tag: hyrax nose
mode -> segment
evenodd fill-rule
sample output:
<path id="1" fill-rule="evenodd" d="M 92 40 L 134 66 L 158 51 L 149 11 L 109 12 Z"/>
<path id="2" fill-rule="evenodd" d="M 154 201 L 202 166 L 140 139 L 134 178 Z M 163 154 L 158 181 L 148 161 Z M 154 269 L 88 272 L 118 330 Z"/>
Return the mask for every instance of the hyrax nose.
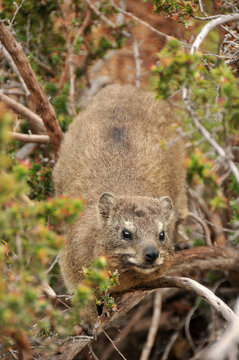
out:
<path id="1" fill-rule="evenodd" d="M 157 259 L 159 255 L 159 251 L 154 247 L 147 247 L 145 250 L 144 255 L 145 259 L 148 263 L 152 263 Z"/>

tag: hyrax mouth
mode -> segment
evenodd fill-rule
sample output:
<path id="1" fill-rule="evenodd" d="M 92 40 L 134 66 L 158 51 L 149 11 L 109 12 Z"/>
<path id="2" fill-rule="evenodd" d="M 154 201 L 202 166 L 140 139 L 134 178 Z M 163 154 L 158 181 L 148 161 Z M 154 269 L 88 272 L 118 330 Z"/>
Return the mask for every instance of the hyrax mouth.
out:
<path id="1" fill-rule="evenodd" d="M 154 272 L 160 268 L 160 265 L 162 265 L 162 262 L 161 264 L 145 265 L 140 265 L 135 263 L 131 263 L 130 261 L 129 265 L 130 264 L 131 269 L 136 271 L 140 273 L 146 273 L 144 274 Z"/>

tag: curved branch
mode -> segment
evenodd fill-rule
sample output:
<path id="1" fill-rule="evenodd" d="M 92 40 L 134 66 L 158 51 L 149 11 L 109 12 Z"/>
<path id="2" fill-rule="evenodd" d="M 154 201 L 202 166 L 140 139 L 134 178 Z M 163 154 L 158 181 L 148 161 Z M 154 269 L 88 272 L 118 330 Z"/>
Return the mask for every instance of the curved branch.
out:
<path id="1" fill-rule="evenodd" d="M 208 227 L 206 223 L 198 216 L 192 212 L 188 212 L 187 217 L 191 217 L 197 221 L 202 227 L 203 228 L 206 239 L 206 243 L 208 246 L 212 246 L 212 240 L 211 242 L 210 232 Z"/>
<path id="2" fill-rule="evenodd" d="M 117 306 L 117 310 L 110 319 L 106 317 L 102 319 L 101 325 L 105 328 L 110 323 L 120 318 L 128 311 L 142 300 L 149 292 L 158 288 L 171 287 L 180 287 L 192 291 L 200 296 L 205 296 L 205 287 L 202 288 L 199 283 L 198 290 L 193 289 L 194 285 L 194 281 L 190 279 L 180 278 L 179 275 L 188 275 L 193 273 L 193 272 L 213 270 L 235 270 L 239 271 L 239 251 L 231 248 L 215 247 L 197 247 L 197 248 L 185 250 L 176 253 L 174 261 L 171 268 L 167 272 L 166 276 L 161 277 L 155 280 L 144 283 L 127 291 L 119 293 L 110 292 L 114 296 L 119 296 L 116 300 Z M 84 340 L 75 340 L 64 343 L 64 348 L 54 355 L 53 360 L 71 360 L 86 346 L 88 342 Z M 226 306 L 222 305 L 223 310 L 220 309 L 221 304 L 219 300 L 219 305 L 216 303 L 218 299 L 212 296 L 212 300 L 207 299 L 208 303 L 210 300 L 213 306 L 217 306 L 217 310 L 224 311 L 224 317 L 230 321 L 235 317 L 234 313 Z M 210 296 L 212 292 L 209 290 Z"/>
<path id="3" fill-rule="evenodd" d="M 203 41 L 211 30 L 215 27 L 226 22 L 234 21 L 238 21 L 239 19 L 239 13 L 235 13 L 235 14 L 222 15 L 211 21 L 205 25 L 201 31 L 197 36 L 195 40 L 192 45 L 191 52 L 191 54 L 195 53 L 198 49 Z"/>

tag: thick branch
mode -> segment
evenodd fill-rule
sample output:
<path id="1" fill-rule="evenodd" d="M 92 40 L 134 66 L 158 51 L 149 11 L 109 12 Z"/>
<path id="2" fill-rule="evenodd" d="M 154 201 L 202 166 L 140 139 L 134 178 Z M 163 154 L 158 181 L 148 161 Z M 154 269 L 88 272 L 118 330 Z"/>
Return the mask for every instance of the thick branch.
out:
<path id="1" fill-rule="evenodd" d="M 48 144 L 49 142 L 49 136 L 47 135 L 31 135 L 14 132 L 10 132 L 10 136 L 15 140 L 27 143 L 33 143 L 44 144 Z"/>
<path id="2" fill-rule="evenodd" d="M 46 95 L 37 80 L 34 72 L 31 67 L 27 58 L 21 46 L 15 39 L 8 28 L 1 22 L 0 25 L 0 39 L 6 49 L 11 56 L 30 92 L 34 98 L 37 106 L 37 108 L 41 115 L 43 121 L 47 130 L 53 150 L 56 156 L 57 156 L 63 134 L 59 124 L 57 120 L 55 112 Z"/>
<path id="3" fill-rule="evenodd" d="M 20 115 L 27 120 L 37 133 L 44 133 L 46 132 L 44 124 L 41 118 L 26 107 L 6 95 L 4 95 L 0 90 L 0 101 L 4 101 L 11 110 Z"/>
<path id="4" fill-rule="evenodd" d="M 168 287 L 169 285 L 167 277 L 180 276 L 189 276 L 200 271 L 212 271 L 216 270 L 221 271 L 225 271 L 234 270 L 239 272 L 239 251 L 233 248 L 223 247 L 210 247 L 202 246 L 191 249 L 179 251 L 175 255 L 173 263 L 170 269 L 166 272 L 166 276 L 161 277 L 155 280 L 148 281 L 125 291 L 126 292 L 131 292 L 143 290 L 150 290 L 158 288 Z M 112 292 L 112 294 L 118 294 L 113 292 Z M 123 292 L 119 293 L 122 294 Z"/>
<path id="5" fill-rule="evenodd" d="M 113 297 L 118 295 L 118 300 L 116 297 L 117 311 L 110 319 L 107 318 L 103 319 L 101 324 L 104 328 L 114 321 L 120 318 L 146 296 L 150 290 L 158 288 L 171 287 L 180 287 L 194 292 L 200 296 L 205 296 L 205 291 L 200 293 L 201 289 L 199 283 L 199 291 L 192 290 L 192 284 L 190 288 L 191 279 L 186 280 L 181 278 L 181 285 L 178 276 L 183 275 L 183 276 L 192 274 L 194 272 L 216 270 L 224 271 L 229 270 L 239 271 L 239 251 L 231 248 L 202 247 L 198 247 L 193 249 L 185 250 L 176 253 L 172 267 L 167 271 L 167 275 L 140 285 L 129 290 L 132 294 L 129 293 L 125 294 L 122 293 L 118 294 L 112 292 Z M 71 360 L 83 349 L 87 342 L 82 340 L 64 343 L 64 347 L 63 352 L 54 356 L 54 360 L 62 360 L 66 359 Z M 230 309 L 226 305 L 225 316 L 230 322 L 230 318 L 234 316 Z M 218 298 L 214 298 L 216 303 L 217 299 Z M 206 300 L 210 303 L 209 299 Z"/>

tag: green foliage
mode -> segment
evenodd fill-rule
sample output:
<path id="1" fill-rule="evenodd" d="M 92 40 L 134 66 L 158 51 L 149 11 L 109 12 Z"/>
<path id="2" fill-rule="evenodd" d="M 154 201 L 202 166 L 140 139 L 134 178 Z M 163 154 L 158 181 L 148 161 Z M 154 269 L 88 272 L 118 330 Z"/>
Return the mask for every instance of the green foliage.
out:
<path id="1" fill-rule="evenodd" d="M 54 48 L 56 53 L 61 54 L 64 47 L 64 39 L 59 32 L 55 32 L 53 15 L 58 9 L 57 3 L 50 0 L 34 2 L 30 0 L 25 0 L 21 7 L 21 11 L 17 13 L 15 21 L 17 25 L 17 31 L 16 35 L 18 39 L 26 45 L 29 51 L 36 55 L 40 52 L 45 56 L 49 56 Z M 3 0 L 2 2 L 3 10 L 1 14 L 1 18 L 6 18 L 11 20 L 16 10 L 13 0 Z M 28 22 L 29 29 L 27 30 L 26 22 Z M 17 1 L 18 5 L 20 5 L 21 1 Z M 29 33 L 31 34 L 29 39 Z"/>
<path id="2" fill-rule="evenodd" d="M 172 19 L 183 24 L 187 27 L 188 25 L 188 19 L 193 16 L 197 13 L 199 7 L 198 5 L 198 1 L 194 0 L 190 1 L 174 0 L 153 0 L 154 10 L 155 12 L 160 13 L 165 15 L 169 15 Z"/>
<path id="3" fill-rule="evenodd" d="M 29 195 L 30 199 L 43 200 L 49 197 L 53 196 L 53 192 L 54 192 L 52 179 L 51 177 L 52 173 L 52 169 L 49 164 L 45 166 L 40 163 L 41 162 L 33 161 L 29 170 L 27 182 L 31 190 L 30 191 Z"/>
<path id="4" fill-rule="evenodd" d="M 187 169 L 187 179 L 188 183 L 194 185 L 199 184 L 203 182 L 206 184 L 216 184 L 217 176 L 217 175 L 212 169 L 214 164 L 213 161 L 205 157 L 205 156 L 200 149 L 197 149 L 193 152 L 191 152 L 190 156 L 185 158 L 185 165 Z"/>
<path id="5" fill-rule="evenodd" d="M 71 199 L 65 196 L 43 200 L 53 190 L 49 180 L 51 171 L 49 167 L 45 167 L 34 161 L 30 167 L 24 163 L 12 163 L 5 152 L 8 140 L 7 131 L 12 118 L 6 113 L 4 108 L 0 108 L 0 244 L 0 337 L 6 347 L 10 344 L 12 340 L 24 347 L 28 340 L 32 341 L 38 337 L 52 337 L 51 333 L 57 333 L 58 338 L 68 336 L 75 333 L 81 321 L 80 314 L 82 308 L 97 295 L 98 303 L 104 302 L 106 308 L 111 309 L 115 306 L 113 298 L 109 296 L 109 288 L 117 284 L 117 272 L 111 274 L 107 269 L 106 259 L 102 257 L 94 261 L 89 267 L 84 269 L 85 279 L 79 286 L 72 300 L 72 310 L 65 312 L 54 307 L 47 297 L 43 296 L 43 289 L 47 280 L 46 270 L 56 256 L 64 242 L 61 232 L 61 225 L 67 223 L 72 224 L 83 210 L 83 202 L 81 198 Z M 46 341 L 43 347 L 37 351 L 47 351 L 48 355 L 56 349 L 51 338 L 50 342 Z M 31 201 L 24 195 L 29 192 L 30 184 L 32 198 L 42 200 L 41 202 Z"/>
<path id="6" fill-rule="evenodd" d="M 63 197 L 40 202 L 32 202 L 24 196 L 28 191 L 27 181 L 30 171 L 24 164 L 16 164 L 12 166 L 10 160 L 5 152 L 8 140 L 7 133 L 11 117 L 1 106 L 0 111 L 0 270 L 1 274 L 0 281 L 0 336 L 6 346 L 9 342 L 9 336 L 16 341 L 23 341 L 27 334 L 32 340 L 38 333 L 40 328 L 32 326 L 37 323 L 41 326 L 49 326 L 63 334 L 70 334 L 70 325 L 63 328 L 64 317 L 60 311 L 53 308 L 52 304 L 43 295 L 42 290 L 47 277 L 45 271 L 57 254 L 64 241 L 60 233 L 62 221 L 72 223 L 83 209 L 82 199 L 71 199 Z"/>
<path id="7" fill-rule="evenodd" d="M 175 40 L 172 40 L 168 42 L 168 44 L 158 55 L 160 62 L 160 66 L 155 66 L 151 69 L 155 75 L 153 79 L 153 86 L 157 92 L 157 96 L 161 98 L 166 99 L 179 89 L 184 86 L 193 84 L 194 80 L 198 73 L 199 64 L 201 64 L 201 58 L 198 54 L 192 55 L 185 53 L 180 47 L 179 43 Z"/>
<path id="8" fill-rule="evenodd" d="M 109 294 L 109 289 L 117 285 L 118 285 L 118 272 L 116 271 L 113 273 L 107 270 L 107 262 L 105 257 L 101 256 L 92 262 L 88 268 L 83 268 L 85 276 L 85 280 L 86 288 L 91 289 L 91 292 L 97 296 L 97 304 L 100 305 L 103 303 L 106 308 L 111 309 L 115 306 L 114 300 Z"/>
<path id="9" fill-rule="evenodd" d="M 172 40 L 167 45 L 158 55 L 160 63 L 152 68 L 154 76 L 152 82 L 158 98 L 167 99 L 171 97 L 182 103 L 178 95 L 183 87 L 188 87 L 190 96 L 191 105 L 196 115 L 203 125 L 222 148 L 226 148 L 227 144 L 227 139 L 231 136 L 237 137 L 238 130 L 239 108 L 239 81 L 232 69 L 223 62 L 214 57 L 204 55 L 199 52 L 193 55 L 189 54 L 182 49 L 176 40 Z M 204 140 L 199 132 L 193 128 L 191 118 L 182 111 L 179 111 L 180 118 L 184 119 L 183 123 L 184 129 L 192 134 L 191 139 L 189 155 L 185 160 L 185 165 L 187 169 L 187 178 L 188 182 L 192 187 L 204 184 L 203 189 L 203 195 L 211 211 L 221 213 L 226 210 L 231 219 L 231 225 L 236 229 L 239 220 L 238 205 L 238 184 L 233 175 L 228 182 L 230 191 L 231 200 L 228 199 L 227 189 L 220 185 L 220 175 L 214 170 L 217 165 L 215 154 L 211 151 L 208 143 Z M 194 143 L 200 142 L 200 151 Z"/>
<path id="10" fill-rule="evenodd" d="M 200 238 L 195 238 L 193 242 L 193 243 L 195 247 L 200 246 L 206 245 L 205 244 L 205 242 Z"/>

